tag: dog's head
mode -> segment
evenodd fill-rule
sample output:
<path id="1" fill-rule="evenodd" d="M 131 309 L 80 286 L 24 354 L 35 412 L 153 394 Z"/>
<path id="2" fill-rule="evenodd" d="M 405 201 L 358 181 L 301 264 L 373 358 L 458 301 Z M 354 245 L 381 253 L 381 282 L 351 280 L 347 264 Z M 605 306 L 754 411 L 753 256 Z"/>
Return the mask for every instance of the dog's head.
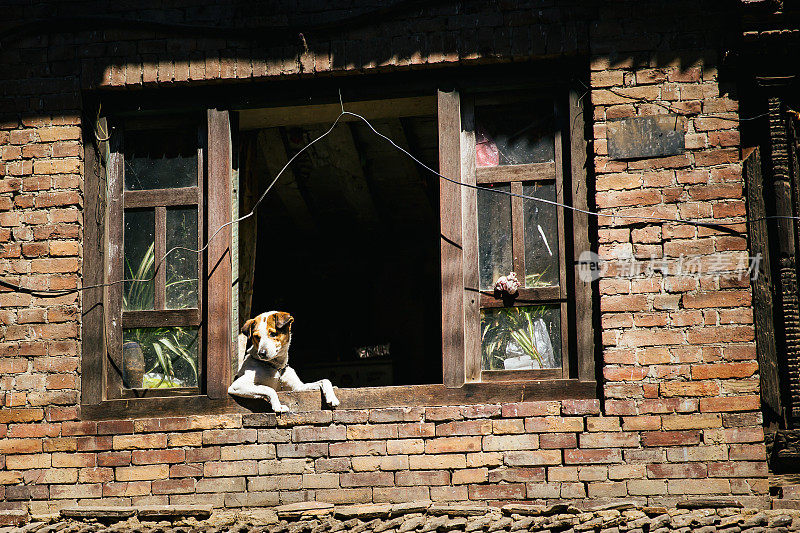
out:
<path id="1" fill-rule="evenodd" d="M 291 340 L 291 325 L 294 319 L 289 313 L 277 311 L 269 311 L 261 314 L 247 321 L 243 326 L 241 332 L 248 337 L 252 346 L 252 356 L 263 361 L 269 361 L 286 354 Z"/>

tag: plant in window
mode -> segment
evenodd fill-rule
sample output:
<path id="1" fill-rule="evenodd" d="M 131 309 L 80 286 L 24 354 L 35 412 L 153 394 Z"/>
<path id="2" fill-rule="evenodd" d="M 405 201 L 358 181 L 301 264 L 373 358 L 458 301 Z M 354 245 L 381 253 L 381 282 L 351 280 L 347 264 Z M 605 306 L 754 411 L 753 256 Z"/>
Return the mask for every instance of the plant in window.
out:
<path id="1" fill-rule="evenodd" d="M 144 359 L 145 370 L 142 382 L 128 383 L 129 387 L 161 388 L 166 387 L 197 386 L 198 372 L 196 358 L 196 346 L 197 328 L 175 327 L 141 328 L 125 329 L 123 343 L 136 343 L 141 350 L 123 350 L 129 357 L 135 357 L 140 352 Z M 154 284 L 150 281 L 131 281 L 123 295 L 123 310 L 138 310 L 147 309 L 153 303 Z M 135 269 L 126 258 L 128 279 L 149 280 L 152 276 L 152 271 L 155 264 L 154 245 L 151 244 Z M 194 291 L 193 280 L 172 278 L 167 280 L 167 286 L 186 287 L 185 291 Z"/>
<path id="2" fill-rule="evenodd" d="M 508 307 L 482 312 L 481 321 L 482 352 L 483 368 L 489 370 L 520 368 L 533 368 L 533 361 L 541 368 L 552 368 L 554 361 L 553 349 L 543 317 L 549 308 L 544 305 L 522 307 Z M 526 358 L 531 359 L 526 366 L 525 362 Z"/>

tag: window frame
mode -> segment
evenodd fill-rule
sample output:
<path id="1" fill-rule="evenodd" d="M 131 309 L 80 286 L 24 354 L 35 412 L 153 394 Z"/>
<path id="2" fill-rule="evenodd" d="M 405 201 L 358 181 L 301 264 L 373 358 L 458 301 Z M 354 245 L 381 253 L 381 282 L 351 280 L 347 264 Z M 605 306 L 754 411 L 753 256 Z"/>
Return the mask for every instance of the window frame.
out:
<path id="1" fill-rule="evenodd" d="M 272 107 L 278 105 L 303 105 L 310 96 L 323 102 L 341 88 L 351 101 L 433 94 L 437 99 L 439 130 L 440 173 L 462 181 L 462 169 L 475 164 L 474 158 L 462 160 L 461 145 L 468 132 L 462 131 L 461 96 L 453 87 L 481 87 L 492 91 L 553 85 L 521 72 L 549 70 L 565 77 L 587 67 L 578 60 L 568 66 L 561 63 L 528 65 L 468 67 L 455 73 L 442 71 L 421 79 L 418 73 L 381 74 L 373 85 L 338 79 L 333 90 L 322 81 L 291 81 L 271 82 L 269 91 L 260 90 L 261 84 L 231 97 L 230 89 L 145 89 L 139 100 L 150 102 L 153 109 L 207 108 L 207 101 L 225 102 L 225 109 L 207 109 L 206 200 L 205 238 L 231 219 L 233 140 L 237 133 L 237 109 Z M 582 282 L 574 275 L 576 304 L 569 318 L 580 325 L 570 349 L 574 356 L 569 378 L 488 382 L 466 380 L 466 348 L 480 349 L 479 321 L 473 321 L 474 335 L 470 336 L 464 313 L 475 306 L 474 294 L 464 290 L 462 237 L 477 236 L 477 228 L 467 223 L 461 213 L 475 217 L 475 209 L 464 198 L 472 190 L 440 179 L 442 292 L 442 346 L 443 381 L 437 384 L 337 389 L 342 409 L 364 409 L 377 407 L 488 404 L 524 401 L 599 398 L 594 359 L 600 348 L 595 337 L 596 283 Z M 266 412 L 272 418 L 268 403 L 231 398 L 226 392 L 232 377 L 231 354 L 236 352 L 231 320 L 214 320 L 206 324 L 206 372 L 199 395 L 106 400 L 103 378 L 106 366 L 104 317 L 107 288 L 82 291 L 81 418 L 89 420 L 146 417 L 182 414 Z M 98 134 L 108 131 L 105 117 L 96 122 L 84 121 L 84 260 L 82 266 L 82 285 L 89 286 L 106 282 L 104 266 L 106 213 L 104 167 L 108 164 L 107 143 L 95 143 Z M 567 116 L 573 134 L 563 147 L 569 154 L 573 206 L 585 207 L 594 187 L 587 180 L 587 146 L 581 87 L 559 87 L 568 95 Z M 231 273 L 232 231 L 227 227 L 213 240 L 204 258 L 208 279 L 204 316 L 232 316 Z M 590 217 L 575 212 L 573 219 L 575 257 L 567 257 L 567 270 L 573 259 L 577 270 L 579 250 L 590 250 Z M 317 391 L 279 392 L 282 401 L 297 411 L 324 409 Z M 143 107 L 122 93 L 104 93 L 104 108 L 135 113 Z M 99 93 L 84 94 L 86 116 L 98 116 Z M 297 98 L 300 86 L 306 96 Z M 466 172 L 463 181 L 470 181 Z"/>
<path id="2" fill-rule="evenodd" d="M 496 298 L 480 288 L 478 274 L 477 190 L 472 187 L 466 187 L 441 179 L 440 184 L 442 310 L 442 342 L 444 385 L 458 389 L 466 384 L 494 382 L 533 382 L 546 386 L 555 382 L 589 383 L 595 381 L 595 342 L 594 338 L 592 284 L 581 280 L 577 273 L 581 251 L 590 250 L 588 214 L 577 211 L 571 212 L 572 238 L 566 239 L 564 208 L 559 207 L 560 247 L 563 252 L 560 291 L 562 326 L 562 370 L 507 370 L 487 371 L 481 369 L 480 309 L 488 304 L 497 306 Z M 438 91 L 440 171 L 444 176 L 476 187 L 487 180 L 479 180 L 475 160 L 475 130 L 474 111 L 476 99 L 483 99 L 482 93 L 454 90 L 450 92 Z M 557 120 L 555 135 L 555 158 L 556 174 L 569 188 L 572 205 L 585 211 L 588 207 L 586 153 L 582 102 L 576 89 L 561 86 L 547 93 L 555 102 L 566 101 L 566 109 Z M 491 173 L 511 183 L 514 171 L 501 167 L 492 167 Z M 522 199 L 511 198 L 513 210 L 515 199 L 519 210 Z M 563 189 L 557 198 L 561 202 L 564 198 Z M 515 268 L 521 263 L 514 257 Z"/>
<path id="3" fill-rule="evenodd" d="M 230 377 L 230 356 L 232 348 L 231 320 L 209 320 L 208 316 L 231 316 L 231 226 L 223 227 L 198 259 L 198 308 L 189 310 L 122 311 L 122 263 L 124 194 L 123 189 L 124 163 L 123 117 L 101 118 L 98 128 L 111 134 L 105 139 L 95 139 L 96 132 L 89 128 L 84 132 L 85 178 L 83 286 L 104 285 L 84 291 L 81 406 L 92 417 L 103 417 L 103 410 L 114 410 L 131 402 L 144 402 L 151 410 L 180 397 L 218 399 L 225 398 Z M 134 320 L 133 326 L 197 324 L 200 329 L 198 344 L 198 387 L 167 389 L 122 389 L 121 384 L 122 336 L 123 319 Z M 198 122 L 198 183 L 196 188 L 198 211 L 198 241 L 204 243 L 221 227 L 231 220 L 231 190 L 232 148 L 229 110 L 207 109 Z M 162 189 L 133 194 L 134 202 L 158 203 L 156 196 L 163 195 Z M 159 122 L 136 119 L 138 130 Z M 168 200 L 155 207 L 184 203 Z"/>

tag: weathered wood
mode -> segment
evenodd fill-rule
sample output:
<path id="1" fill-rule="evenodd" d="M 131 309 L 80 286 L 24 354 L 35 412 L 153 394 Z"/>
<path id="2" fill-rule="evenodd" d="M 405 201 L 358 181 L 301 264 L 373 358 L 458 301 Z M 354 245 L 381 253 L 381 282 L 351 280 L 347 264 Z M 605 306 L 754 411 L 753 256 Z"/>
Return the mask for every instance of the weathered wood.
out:
<path id="1" fill-rule="evenodd" d="M 187 187 L 165 189 L 124 191 L 124 208 L 142 208 L 162 206 L 182 206 L 195 205 L 199 203 L 201 187 L 197 186 Z"/>
<path id="2" fill-rule="evenodd" d="M 110 285 L 106 287 L 104 298 L 105 302 L 105 310 L 106 352 L 103 357 L 104 363 L 103 374 L 106 380 L 105 399 L 120 398 L 122 383 L 121 375 L 122 367 L 122 323 L 121 319 L 123 292 L 124 285 L 122 281 L 124 274 L 123 262 L 124 258 L 123 192 L 124 174 L 124 163 L 123 140 L 120 133 L 121 129 L 117 129 L 117 134 L 110 137 L 110 153 L 107 176 L 107 206 L 105 218 L 105 262 L 106 268 L 105 279 Z"/>
<path id="3" fill-rule="evenodd" d="M 84 133 L 84 167 L 85 171 L 84 190 L 84 232 L 82 273 L 81 277 L 83 286 L 98 285 L 104 283 L 104 248 L 103 227 L 105 204 L 105 195 L 100 185 L 103 181 L 100 176 L 105 170 L 102 161 L 102 157 L 96 150 L 108 150 L 107 142 L 98 144 L 95 148 L 93 132 L 90 127 Z M 103 288 L 99 287 L 84 291 L 82 302 L 82 348 L 81 405 L 98 404 L 103 398 L 103 358 L 105 345 Z M 105 119 L 97 126 L 103 131 L 108 131 Z"/>
<path id="4" fill-rule="evenodd" d="M 166 207 L 155 207 L 155 231 L 154 256 L 156 260 L 154 267 L 155 268 L 154 291 L 154 301 L 156 310 L 162 310 L 166 308 L 166 263 L 168 259 L 164 259 L 166 252 L 166 242 L 167 234 L 166 220 L 167 216 L 166 211 Z"/>
<path id="5" fill-rule="evenodd" d="M 789 218 L 781 218 L 776 221 L 777 231 L 778 269 L 780 277 L 779 293 L 781 298 L 781 312 L 783 320 L 784 343 L 790 398 L 791 419 L 800 419 L 800 302 L 798 298 L 798 283 L 796 265 L 795 221 Z M 782 99 L 776 95 L 767 99 L 770 134 L 770 159 L 772 166 L 772 193 L 775 203 L 775 215 L 789 217 L 793 214 L 789 162 L 787 135 Z"/>
<path id="6" fill-rule="evenodd" d="M 768 408 L 766 415 L 767 421 L 777 422 L 783 418 L 781 403 L 779 367 L 776 350 L 773 318 L 772 277 L 769 252 L 769 233 L 765 216 L 764 185 L 760 150 L 756 147 L 744 161 L 744 176 L 746 181 L 749 249 L 752 257 L 760 258 L 757 271 L 751 274 L 751 285 L 753 293 L 754 319 L 762 404 Z"/>
<path id="7" fill-rule="evenodd" d="M 247 109 L 239 111 L 240 115 L 240 130 L 260 129 L 281 126 L 332 123 L 342 111 L 339 103 L 329 104 L 283 107 L 271 107 L 256 109 Z M 365 100 L 344 103 L 346 110 L 363 116 L 369 120 L 410 116 L 427 116 L 436 114 L 436 100 L 430 96 L 406 98 L 373 100 Z M 361 121 L 357 117 L 346 115 L 339 120 L 344 122 Z"/>
<path id="8" fill-rule="evenodd" d="M 440 241 L 442 294 L 442 335 L 443 383 L 448 387 L 461 387 L 465 382 L 464 301 L 464 280 L 462 238 L 462 191 L 459 185 L 440 178 Z M 438 91 L 439 154 L 439 170 L 442 175 L 457 181 L 462 180 L 460 139 L 461 119 L 459 93 Z"/>
<path id="9" fill-rule="evenodd" d="M 564 141 L 569 139 L 569 113 L 564 113 L 560 98 L 555 98 L 553 103 L 555 124 L 554 139 L 554 158 L 556 181 L 556 200 L 560 205 L 556 206 L 558 242 L 559 278 L 559 286 L 561 298 L 566 300 L 569 292 L 567 288 L 567 260 L 566 239 L 567 213 L 564 208 L 565 202 L 564 188 L 570 183 L 570 175 L 564 171 Z M 567 303 L 563 301 L 560 307 L 561 347 L 561 362 L 562 378 L 570 377 L 571 356 L 570 345 L 570 336 L 571 330 Z M 565 140 L 564 132 L 568 133 Z"/>
<path id="10" fill-rule="evenodd" d="M 554 368 L 552 369 L 496 370 L 483 370 L 481 374 L 481 380 L 485 382 L 500 382 L 526 380 L 561 379 L 563 375 L 562 368 Z"/>
<path id="11" fill-rule="evenodd" d="M 200 390 L 199 387 L 173 387 L 171 388 L 143 388 L 123 389 L 122 394 L 122 398 L 156 398 L 182 396 L 196 396 L 200 394 Z"/>
<path id="12" fill-rule="evenodd" d="M 123 322 L 126 328 L 158 327 L 181 326 L 198 326 L 201 322 L 201 314 L 199 309 L 178 309 L 176 310 L 153 310 L 131 311 L 123 311 L 122 316 Z"/>
<path id="13" fill-rule="evenodd" d="M 232 146 L 229 111 L 225 110 L 208 109 L 208 120 L 207 164 L 208 170 L 208 236 L 209 242 L 207 266 L 207 343 L 206 392 L 211 399 L 226 398 L 231 379 L 231 361 L 230 357 L 232 341 L 230 317 L 232 304 L 231 299 L 232 271 L 231 250 L 231 227 L 224 225 L 230 222 Z"/>
<path id="14" fill-rule="evenodd" d="M 470 187 L 462 187 L 462 226 L 464 289 L 463 295 L 464 317 L 465 373 L 467 381 L 479 381 L 481 377 L 481 353 L 480 310 L 481 298 L 478 293 L 479 287 L 477 190 Z M 460 146 L 461 154 L 462 182 L 476 185 L 476 167 L 474 117 L 474 103 L 472 97 L 461 97 L 461 117 L 462 121 Z"/>
<path id="15" fill-rule="evenodd" d="M 553 181 L 558 174 L 555 162 L 545 162 L 543 163 L 531 163 L 515 165 L 510 165 L 486 167 L 480 167 L 476 169 L 477 184 L 494 183 L 507 183 L 517 181 Z"/>
<path id="16" fill-rule="evenodd" d="M 94 519 L 102 521 L 115 520 L 123 520 L 131 517 L 136 514 L 136 508 L 125 506 L 78 506 L 74 507 L 69 507 L 61 509 L 60 513 L 62 517 L 76 519 Z"/>
<path id="17" fill-rule="evenodd" d="M 242 221 L 237 224 L 238 272 L 238 310 L 239 320 L 237 326 L 237 331 L 241 328 L 245 321 L 250 318 L 255 276 L 256 255 L 258 234 L 258 216 L 253 216 Z M 254 134 L 241 138 L 242 156 L 243 166 L 240 170 L 239 195 L 240 216 L 252 211 L 254 205 L 260 195 L 261 177 L 266 174 L 267 170 L 263 164 L 264 158 L 259 155 L 258 140 Z M 243 358 L 243 354 L 237 354 L 237 359 Z"/>
<path id="18" fill-rule="evenodd" d="M 484 403 L 505 403 L 529 401 L 596 398 L 596 383 L 570 379 L 549 379 L 536 381 L 513 381 L 486 383 L 467 383 L 459 388 L 448 387 L 442 384 L 336 389 L 337 396 L 341 403 L 338 409 L 364 409 L 380 407 L 399 407 L 469 405 Z M 266 413 L 271 415 L 271 409 L 267 401 L 238 401 L 234 399 L 215 399 L 199 396 L 113 400 L 98 406 L 86 406 L 81 415 L 87 419 L 109 419 L 122 418 L 172 416 L 176 413 Z M 290 406 L 295 411 L 311 411 L 324 409 L 320 391 L 280 392 L 279 397 L 282 403 Z M 277 415 L 276 419 L 279 424 L 282 415 Z"/>
<path id="19" fill-rule="evenodd" d="M 183 518 L 194 518 L 198 520 L 204 520 L 210 517 L 212 512 L 212 505 L 165 505 L 163 506 L 143 506 L 138 508 L 137 513 L 137 517 L 141 520 L 155 521 L 166 520 L 175 520 Z"/>
<path id="20" fill-rule="evenodd" d="M 520 288 L 517 295 L 513 297 L 497 295 L 489 291 L 481 291 L 480 302 L 480 307 L 485 308 L 492 308 L 514 306 L 522 306 L 533 305 L 551 302 L 556 303 L 563 300 L 559 287 L 554 286 L 552 287 L 526 288 Z"/>
<path id="21" fill-rule="evenodd" d="M 572 219 L 572 248 L 565 257 L 575 266 L 571 271 L 574 292 L 576 345 L 574 349 L 577 354 L 577 368 L 574 374 L 582 381 L 592 381 L 596 380 L 595 361 L 596 347 L 594 325 L 593 294 L 597 289 L 597 282 L 593 283 L 589 280 L 582 280 L 579 275 L 580 264 L 579 259 L 582 253 L 591 250 L 589 216 L 584 213 L 573 211 L 571 215 Z M 569 183 L 573 206 L 584 210 L 588 209 L 588 199 L 590 194 L 587 164 L 587 143 L 585 139 L 585 124 L 583 102 L 578 91 L 573 88 L 569 90 L 568 101 L 567 120 L 569 136 L 570 168 L 570 179 Z"/>
<path id="22" fill-rule="evenodd" d="M 518 196 L 514 196 L 510 198 L 511 202 L 511 221 L 512 243 L 512 265 L 513 270 L 524 285 L 524 281 L 526 273 L 525 266 L 525 241 L 524 218 L 524 199 Z M 523 186 L 521 181 L 514 181 L 510 183 L 511 189 L 511 193 L 518 195 L 523 194 Z"/>

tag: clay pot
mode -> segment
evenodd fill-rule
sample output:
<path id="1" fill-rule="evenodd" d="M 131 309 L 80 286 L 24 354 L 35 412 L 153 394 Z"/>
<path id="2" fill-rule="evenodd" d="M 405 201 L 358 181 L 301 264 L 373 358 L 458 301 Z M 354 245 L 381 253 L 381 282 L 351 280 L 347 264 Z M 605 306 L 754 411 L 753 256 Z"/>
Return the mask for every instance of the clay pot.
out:
<path id="1" fill-rule="evenodd" d="M 136 342 L 131 341 L 123 344 L 123 356 L 122 375 L 123 383 L 126 388 L 142 388 L 145 366 L 144 355 L 140 345 Z"/>

